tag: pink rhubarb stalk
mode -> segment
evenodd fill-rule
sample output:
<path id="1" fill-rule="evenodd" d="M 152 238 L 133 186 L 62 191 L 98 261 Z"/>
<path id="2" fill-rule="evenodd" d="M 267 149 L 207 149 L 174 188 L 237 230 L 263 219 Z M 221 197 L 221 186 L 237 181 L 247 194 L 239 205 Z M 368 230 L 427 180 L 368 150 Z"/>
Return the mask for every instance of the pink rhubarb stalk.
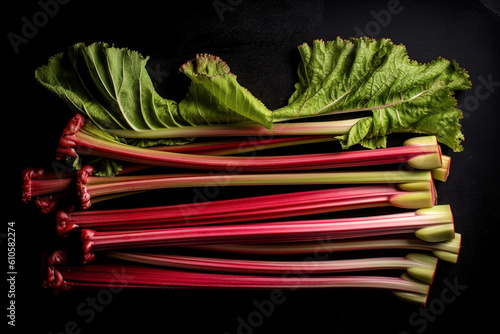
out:
<path id="1" fill-rule="evenodd" d="M 57 215 L 57 230 L 59 235 L 63 236 L 75 228 L 88 228 L 100 231 L 107 230 L 124 230 L 169 227 L 194 225 L 230 223 L 261 220 L 322 213 L 392 205 L 400 208 L 415 209 L 433 206 L 435 198 L 431 190 L 423 191 L 403 191 L 392 185 L 376 185 L 372 186 L 362 186 L 306 191 L 281 194 L 260 196 L 200 203 L 114 210 L 78 211 L 59 211 Z"/>
<path id="2" fill-rule="evenodd" d="M 85 229 L 81 231 L 81 240 L 83 244 L 84 263 L 92 261 L 95 257 L 94 252 L 124 248 L 180 246 L 188 246 L 209 244 L 236 243 L 244 244 L 253 243 L 272 243 L 313 241 L 321 239 L 329 240 L 379 236 L 395 234 L 414 233 L 420 239 L 431 242 L 437 242 L 451 240 L 455 235 L 452 214 L 449 205 L 441 205 L 415 211 L 395 214 L 366 217 L 327 219 L 280 222 L 251 223 L 205 226 L 178 227 L 162 229 L 102 232 Z"/>
<path id="3" fill-rule="evenodd" d="M 170 152 L 165 152 L 142 148 L 98 138 L 87 133 L 82 128 L 85 122 L 83 116 L 76 114 L 62 133 L 57 152 L 57 159 L 64 159 L 68 156 L 76 158 L 79 152 L 96 156 L 149 165 L 183 168 L 211 170 L 220 170 L 237 169 L 241 171 L 250 171 L 257 172 L 311 170 L 398 163 L 407 162 L 412 166 L 424 169 L 434 169 L 442 166 L 441 151 L 435 137 L 418 137 L 408 140 L 404 146 L 374 150 L 348 151 L 331 153 L 306 154 L 289 156 L 239 157 L 211 156 Z"/>
<path id="4" fill-rule="evenodd" d="M 405 257 L 386 257 L 315 261 L 290 261 L 250 260 L 219 258 L 213 258 L 179 255 L 153 254 L 121 251 L 107 252 L 106 257 L 142 264 L 189 270 L 221 272 L 263 274 L 324 274 L 384 270 L 405 270 L 410 275 L 431 285 L 435 274 L 438 259 L 433 256 L 417 253 L 409 254 Z"/>

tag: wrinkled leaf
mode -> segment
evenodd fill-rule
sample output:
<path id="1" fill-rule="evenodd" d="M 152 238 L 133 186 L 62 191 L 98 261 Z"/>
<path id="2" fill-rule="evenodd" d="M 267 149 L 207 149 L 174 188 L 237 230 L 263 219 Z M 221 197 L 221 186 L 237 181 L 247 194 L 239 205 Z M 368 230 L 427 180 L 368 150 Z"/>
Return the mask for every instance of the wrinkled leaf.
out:
<path id="1" fill-rule="evenodd" d="M 245 122 L 250 120 L 263 125 L 270 129 L 272 126 L 272 113 L 265 107 L 263 103 L 256 98 L 246 89 L 237 82 L 235 75 L 231 73 L 228 65 L 219 58 L 208 54 L 203 54 L 188 62 L 181 67 L 180 71 L 191 79 L 191 84 L 189 88 L 189 92 L 185 99 L 179 103 L 179 112 L 190 124 L 197 125 L 202 125 L 227 124 Z"/>
<path id="2" fill-rule="evenodd" d="M 469 75 L 454 62 L 440 58 L 424 65 L 409 59 L 406 49 L 403 45 L 397 45 L 386 39 L 352 38 L 348 40 L 338 39 L 327 42 L 316 40 L 310 45 L 304 44 L 298 47 L 302 59 L 298 71 L 299 80 L 287 106 L 275 111 L 274 118 L 278 121 L 329 114 L 363 111 L 372 111 L 373 115 L 362 120 L 352 128 L 350 132 L 340 138 L 342 145 L 346 148 L 358 143 L 370 148 L 385 147 L 385 136 L 393 132 L 408 132 L 429 133 L 437 135 L 440 141 L 457 151 L 461 150 L 460 142 L 463 137 L 460 132 L 459 121 L 461 112 L 455 108 L 456 101 L 452 96 L 455 90 L 470 89 Z M 430 122 L 438 119 L 440 124 Z"/>
<path id="3" fill-rule="evenodd" d="M 48 64 L 37 69 L 35 75 L 36 79 L 49 90 L 56 94 L 74 110 L 86 114 L 101 130 L 118 129 L 139 131 L 212 124 L 227 124 L 246 121 L 256 121 L 270 128 L 272 121 L 272 113 L 257 99 L 236 81 L 236 76 L 230 73 L 228 66 L 217 57 L 202 55 L 184 65 L 181 70 L 193 80 L 188 94 L 181 104 L 181 109 L 176 101 L 162 98 L 155 90 L 146 68 L 147 58 L 134 51 L 112 47 L 105 43 L 96 43 L 86 46 L 81 43 L 70 47 L 67 52 L 56 55 L 49 60 Z M 151 141 L 136 141 L 142 145 L 150 145 Z M 159 140 L 163 144 L 171 144 L 172 140 Z"/>

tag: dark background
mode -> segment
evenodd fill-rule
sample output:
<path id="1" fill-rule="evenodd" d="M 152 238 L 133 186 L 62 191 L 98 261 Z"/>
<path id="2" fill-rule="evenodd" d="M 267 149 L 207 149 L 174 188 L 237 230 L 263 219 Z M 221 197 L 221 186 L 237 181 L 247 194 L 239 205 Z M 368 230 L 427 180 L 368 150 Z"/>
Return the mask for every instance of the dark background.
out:
<path id="1" fill-rule="evenodd" d="M 500 92 L 499 38 L 500 26 L 497 2 L 487 1 L 489 9 L 479 1 L 400 1 L 396 13 L 387 14 L 393 1 L 252 1 L 248 0 L 192 1 L 61 1 L 57 8 L 53 6 L 51 14 L 15 52 L 7 37 L 10 32 L 21 35 L 24 16 L 29 22 L 43 7 L 36 1 L 10 1 L 3 5 L 4 22 L 2 136 L 3 215 L 1 233 L 3 268 L 7 266 L 6 235 L 9 220 L 16 222 L 16 334 L 35 326 L 35 333 L 231 333 L 448 333 L 487 332 L 498 327 L 498 285 L 499 181 L 496 155 L 500 146 L 498 135 Z M 87 299 L 95 298 L 100 291 L 75 291 L 56 296 L 41 288 L 39 271 L 41 251 L 52 248 L 54 240 L 54 216 L 41 216 L 32 206 L 20 202 L 20 173 L 24 166 L 53 166 L 54 153 L 60 133 L 72 114 L 63 103 L 40 87 L 34 80 L 34 71 L 51 57 L 74 43 L 103 41 L 138 51 L 151 57 L 147 67 L 159 91 L 164 97 L 181 100 L 187 90 L 188 80 L 178 73 L 178 68 L 198 53 L 211 53 L 224 59 L 238 77 L 239 82 L 272 109 L 283 106 L 293 90 L 299 58 L 296 46 L 317 39 L 347 38 L 362 34 L 379 38 L 385 37 L 406 45 L 410 58 L 425 63 L 439 56 L 455 60 L 469 72 L 473 86 L 471 90 L 458 93 L 456 97 L 464 112 L 463 131 L 466 137 L 464 152 L 456 154 L 445 149 L 452 157 L 452 171 L 449 181 L 438 185 L 441 204 L 452 204 L 457 229 L 463 236 L 463 249 L 457 265 L 441 263 L 429 299 L 429 306 L 425 309 L 403 303 L 387 292 L 350 290 L 284 291 L 283 302 L 253 328 L 242 328 L 240 319 L 248 319 L 257 309 L 254 303 L 269 299 L 270 291 L 124 291 L 114 295 L 107 305 L 92 314 Z M 453 303 L 443 303 L 441 295 L 449 282 L 463 286 Z M 189 203 L 192 192 L 186 191 L 175 195 Z M 219 15 L 213 4 L 227 4 L 226 10 Z M 4 312 L 8 301 L 6 288 L 1 292 Z M 226 188 L 220 196 L 232 196 Z M 3 325 L 9 320 L 2 313 Z"/>

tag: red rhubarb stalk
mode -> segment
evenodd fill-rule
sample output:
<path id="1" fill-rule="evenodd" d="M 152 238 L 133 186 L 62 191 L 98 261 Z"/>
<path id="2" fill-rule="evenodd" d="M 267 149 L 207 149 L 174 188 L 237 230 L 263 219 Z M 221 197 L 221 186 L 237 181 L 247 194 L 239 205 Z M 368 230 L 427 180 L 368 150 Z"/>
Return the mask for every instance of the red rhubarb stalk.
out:
<path id="1" fill-rule="evenodd" d="M 75 181 L 75 173 L 71 172 L 63 173 L 47 172 L 42 168 L 27 167 L 23 170 L 22 175 L 23 187 L 22 200 L 25 202 L 29 202 L 35 197 L 68 190 Z"/>
<path id="2" fill-rule="evenodd" d="M 425 305 L 430 285 L 406 276 L 398 277 L 370 276 L 307 276 L 277 275 L 243 275 L 193 272 L 159 268 L 151 268 L 142 266 L 107 264 L 92 264 L 83 267 L 65 266 L 50 267 L 43 286 L 60 291 L 64 291 L 74 288 L 103 288 L 112 287 L 159 289 L 171 288 L 210 289 L 301 289 L 350 288 L 379 289 L 392 291 L 399 297 L 409 302 Z M 118 274 L 120 279 L 116 280 Z"/>
<path id="3" fill-rule="evenodd" d="M 251 138 L 245 141 L 239 140 L 226 140 L 187 144 L 183 145 L 158 146 L 147 148 L 151 150 L 170 152 L 187 153 L 201 155 L 223 156 L 228 155 L 246 153 L 261 150 L 290 146 L 317 143 L 336 140 L 333 136 L 296 136 L 294 137 L 282 137 L 266 139 L 257 139 Z M 150 165 L 136 164 L 124 164 L 119 174 L 122 175 L 154 167 Z"/>
<path id="4" fill-rule="evenodd" d="M 434 203 L 434 197 L 431 191 L 403 191 L 392 185 L 374 185 L 317 190 L 216 201 L 201 203 L 113 210 L 79 211 L 74 212 L 66 211 L 59 211 L 57 215 L 57 226 L 58 234 L 62 236 L 78 227 L 99 230 L 118 230 L 139 229 L 193 225 L 230 223 L 261 220 L 322 213 L 392 205 L 398 207 L 412 209 L 431 207 Z"/>
<path id="5" fill-rule="evenodd" d="M 82 230 L 81 239 L 83 244 L 84 262 L 92 261 L 95 256 L 93 251 L 112 250 L 124 248 L 177 246 L 229 243 L 272 243 L 314 241 L 320 239 L 330 240 L 410 233 L 414 233 L 420 239 L 431 242 L 437 242 L 451 240 L 455 235 L 452 214 L 449 205 L 440 205 L 435 207 L 405 213 L 367 217 L 345 218 L 279 222 L 252 223 L 206 226 L 177 227 L 164 229 L 141 230 L 106 232 L 99 232 L 87 229 Z"/>

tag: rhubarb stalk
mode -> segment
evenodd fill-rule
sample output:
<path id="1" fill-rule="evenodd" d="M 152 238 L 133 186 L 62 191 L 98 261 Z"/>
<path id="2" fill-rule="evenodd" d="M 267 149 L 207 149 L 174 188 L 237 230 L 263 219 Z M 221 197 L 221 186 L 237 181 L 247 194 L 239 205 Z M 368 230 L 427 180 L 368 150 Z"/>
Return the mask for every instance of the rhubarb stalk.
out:
<path id="1" fill-rule="evenodd" d="M 240 186 L 285 185 L 352 184 L 398 184 L 413 183 L 428 185 L 432 184 L 432 171 L 365 171 L 331 172 L 286 173 L 266 174 L 192 174 L 176 176 L 175 174 L 165 175 L 153 175 L 128 177 L 120 176 L 105 179 L 97 177 L 91 177 L 92 166 L 88 165 L 78 171 L 77 186 L 77 191 L 82 208 L 87 209 L 92 203 L 93 197 L 126 192 L 204 186 Z"/>
<path id="2" fill-rule="evenodd" d="M 190 246 L 190 248 L 219 252 L 225 252 L 237 254 L 280 255 L 303 254 L 329 253 L 349 251 L 383 250 L 398 249 L 430 251 L 436 257 L 444 261 L 452 263 L 457 263 L 461 245 L 461 233 L 455 233 L 455 237 L 447 241 L 439 242 L 428 242 L 411 235 L 382 237 L 362 238 L 343 240 L 332 240 L 319 242 L 310 242 L 282 244 L 222 244 Z"/>
<path id="3" fill-rule="evenodd" d="M 236 273 L 269 274 L 291 274 L 295 273 L 306 274 L 325 274 L 382 270 L 405 270 L 410 275 L 424 282 L 431 284 L 436 270 L 437 260 L 434 256 L 417 253 L 409 254 L 405 257 L 387 257 L 339 260 L 311 261 L 271 261 L 213 258 L 179 255 L 152 254 L 133 252 L 121 252 L 115 251 L 106 253 L 107 257 L 123 260 L 130 262 L 180 269 Z"/>
<path id="4" fill-rule="evenodd" d="M 63 236 L 75 228 L 90 228 L 96 230 L 123 230 L 210 224 L 230 223 L 261 220 L 366 208 L 387 206 L 391 205 L 397 207 L 411 209 L 433 207 L 435 198 L 431 191 L 403 191 L 392 185 L 374 185 L 316 190 L 216 201 L 200 203 L 114 210 L 76 211 L 66 210 L 57 212 L 57 230 L 59 235 Z"/>
<path id="5" fill-rule="evenodd" d="M 82 116 L 76 113 L 63 132 L 57 152 L 57 159 L 63 159 L 68 156 L 76 158 L 79 152 L 90 153 L 95 156 L 149 165 L 183 168 L 214 170 L 238 169 L 240 171 L 288 171 L 324 169 L 398 163 L 407 162 L 414 167 L 425 169 L 432 169 L 442 167 L 440 148 L 435 137 L 418 137 L 408 140 L 404 146 L 374 150 L 349 151 L 330 153 L 309 154 L 288 156 L 258 157 L 237 157 L 211 156 L 159 151 L 136 147 L 96 137 L 85 132 L 82 127 L 86 121 Z"/>
<path id="6" fill-rule="evenodd" d="M 447 241 L 454 238 L 455 234 L 452 214 L 449 205 L 441 205 L 430 208 L 395 214 L 366 217 L 326 219 L 282 222 L 251 223 L 205 226 L 177 227 L 164 229 L 100 232 L 87 229 L 82 230 L 81 235 L 85 263 L 92 261 L 95 256 L 94 251 L 113 250 L 124 248 L 151 247 L 182 246 L 228 243 L 272 243 L 314 241 L 320 239 L 330 240 L 378 236 L 395 234 L 414 233 L 420 239 L 431 242 Z"/>
<path id="7" fill-rule="evenodd" d="M 112 285 L 117 288 L 137 288 L 160 289 L 170 288 L 211 289 L 307 289 L 344 288 L 382 289 L 391 291 L 397 296 L 409 302 L 425 305 L 429 291 L 430 285 L 421 281 L 413 279 L 404 274 L 400 277 L 368 276 L 343 276 L 329 275 L 325 276 L 259 275 L 222 274 L 218 273 L 207 273 L 186 271 L 130 265 L 104 264 L 91 264 L 83 267 L 78 267 L 65 265 L 49 266 L 44 284 L 45 287 L 54 289 L 56 291 L 66 291 L 72 288 L 104 288 Z M 120 273 L 120 280 L 116 281 L 116 273 Z"/>

